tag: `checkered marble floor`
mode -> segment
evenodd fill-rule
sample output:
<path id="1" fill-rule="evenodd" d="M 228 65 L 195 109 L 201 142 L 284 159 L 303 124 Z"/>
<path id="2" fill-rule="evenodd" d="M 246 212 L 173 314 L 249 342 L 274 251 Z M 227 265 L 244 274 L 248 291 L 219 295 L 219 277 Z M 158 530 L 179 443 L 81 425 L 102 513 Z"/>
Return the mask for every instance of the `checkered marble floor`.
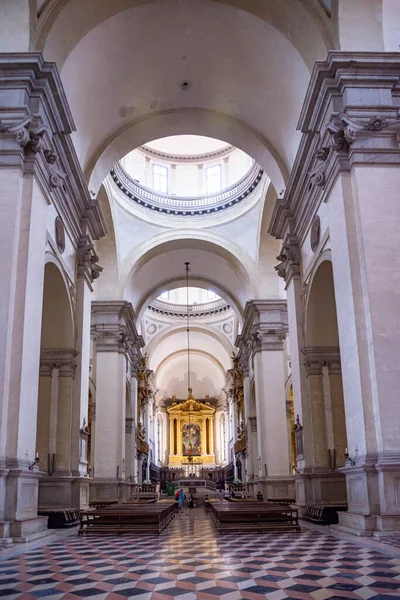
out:
<path id="1" fill-rule="evenodd" d="M 128 598 L 139 600 L 170 600 L 176 596 L 181 600 L 214 600 L 221 597 L 225 600 L 245 598 L 250 600 L 295 598 L 320 600 L 356 598 L 382 600 L 400 598 L 400 560 L 368 548 L 305 529 L 299 534 L 247 534 L 219 536 L 210 519 L 200 508 L 189 513 L 178 515 L 161 536 L 91 536 L 81 539 L 75 535 L 0 563 L 0 597 L 26 599 L 50 598 L 67 600 L 92 597 L 96 600 L 124 600 Z"/>

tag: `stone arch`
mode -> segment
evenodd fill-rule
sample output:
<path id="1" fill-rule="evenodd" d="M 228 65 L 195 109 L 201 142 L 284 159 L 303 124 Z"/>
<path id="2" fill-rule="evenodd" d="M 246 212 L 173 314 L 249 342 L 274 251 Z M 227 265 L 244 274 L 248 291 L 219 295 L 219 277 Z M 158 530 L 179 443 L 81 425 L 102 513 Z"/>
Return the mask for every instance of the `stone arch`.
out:
<path id="1" fill-rule="evenodd" d="M 35 40 L 32 44 L 35 49 L 50 53 L 60 70 L 71 51 L 85 35 L 105 20 L 120 12 L 143 3 L 143 0 L 111 0 L 102 3 L 100 10 L 96 0 L 86 0 L 84 12 L 80 0 L 49 0 L 40 12 L 36 29 Z M 281 3 L 267 3 L 262 0 L 249 4 L 242 0 L 215 0 L 252 14 L 274 26 L 293 43 L 311 70 L 314 61 L 325 56 L 320 55 L 335 47 L 333 33 L 326 14 L 319 5 L 317 0 L 305 0 L 300 4 L 292 0 L 287 0 L 286 12 L 279 10 Z M 64 31 L 68 31 L 70 38 L 60 35 Z M 286 18 L 289 13 L 292 18 Z M 307 30 L 309 35 L 304 35 Z"/>
<path id="2" fill-rule="evenodd" d="M 195 230 L 181 231 L 175 231 L 153 237 L 137 251 L 132 252 L 121 264 L 121 288 L 124 284 L 126 299 L 132 302 L 138 316 L 140 316 L 146 304 L 157 296 L 160 290 L 166 290 L 185 285 L 184 272 L 184 261 L 190 261 L 190 284 L 201 288 L 207 284 L 230 303 L 233 309 L 241 313 L 248 298 L 254 297 L 254 262 L 231 243 L 210 232 L 199 232 Z M 155 279 L 155 272 L 159 278 Z"/>
<path id="3" fill-rule="evenodd" d="M 74 322 L 71 299 L 66 278 L 59 266 L 57 257 L 49 252 L 46 257 L 44 280 L 42 319 L 40 372 L 38 400 L 36 448 L 41 458 L 41 470 L 48 472 L 49 479 L 43 476 L 39 484 L 39 506 L 54 506 L 62 501 L 51 485 L 51 476 L 55 474 L 71 475 L 71 446 L 70 425 L 72 416 L 73 386 L 76 352 L 74 348 L 75 342 Z M 71 499 L 67 498 L 63 501 L 68 503 Z"/>
<path id="4" fill-rule="evenodd" d="M 75 338 L 74 329 L 74 320 L 71 296 L 68 287 L 68 281 L 60 265 L 58 258 L 53 253 L 47 253 L 45 267 L 42 321 L 41 348 L 47 348 L 70 349 L 74 347 Z"/>
<path id="5" fill-rule="evenodd" d="M 159 333 L 153 336 L 146 347 L 146 351 L 150 358 L 153 351 L 161 342 L 173 334 L 181 332 L 186 332 L 186 325 L 182 323 L 180 326 L 175 324 L 167 329 L 164 329 Z M 215 330 L 211 330 L 206 326 L 202 327 L 201 325 L 191 324 L 190 328 L 190 332 L 201 332 L 211 337 L 222 346 L 229 356 L 232 352 L 233 348 L 229 341 L 222 333 L 220 334 Z"/>
<path id="6" fill-rule="evenodd" d="M 268 174 L 276 189 L 283 190 L 290 172 L 281 157 L 272 144 L 255 129 L 238 119 L 217 111 L 200 108 L 189 108 L 185 108 L 154 112 L 146 118 L 135 120 L 129 120 L 110 136 L 101 141 L 85 168 L 85 174 L 89 184 L 89 188 L 93 193 L 97 192 L 106 176 L 116 163 L 133 149 L 145 144 L 154 139 L 175 135 L 188 134 L 217 138 L 238 148 L 253 158 L 264 170 Z"/>
<path id="7" fill-rule="evenodd" d="M 277 189 L 281 189 L 296 155 L 300 134 L 296 131 L 297 117 L 301 109 L 301 98 L 306 91 L 312 66 L 317 59 L 324 59 L 328 48 L 332 48 L 321 33 L 325 26 L 323 12 L 316 10 L 313 2 L 290 1 L 290 19 L 287 6 L 256 1 L 251 12 L 248 5 L 240 0 L 230 1 L 200 0 L 184 2 L 178 0 L 138 2 L 130 1 L 103 2 L 101 9 L 82 11 L 81 3 L 70 0 L 57 15 L 39 47 L 43 47 L 46 59 L 55 61 L 61 70 L 61 77 L 69 95 L 69 102 L 77 127 L 74 142 L 80 162 L 95 193 L 108 170 L 122 155 L 135 146 L 165 134 L 162 129 L 174 114 L 177 120 L 188 118 L 191 127 L 185 126 L 185 133 L 219 129 L 219 136 L 251 154 L 267 171 Z M 190 75 L 191 82 L 186 91 L 182 91 L 181 82 Z M 158 46 L 151 43 L 156 35 L 163 53 L 156 55 Z M 98 161 L 100 172 L 92 178 Z M 110 152 L 100 160 L 109 145 Z M 174 45 L 167 43 L 173 37 Z"/>
<path id="8" fill-rule="evenodd" d="M 315 265 L 309 281 L 306 307 L 305 330 L 306 347 L 304 351 L 305 356 L 308 387 L 313 445 L 313 469 L 330 472 L 335 477 L 342 478 L 336 469 L 344 465 L 347 442 L 344 401 L 341 371 L 340 352 L 332 263 L 329 252 L 325 252 L 319 258 Z M 335 487 L 335 491 L 341 498 L 337 497 L 335 501 L 346 500 L 344 480 Z M 332 503 L 330 498 L 320 498 L 322 502 Z"/>
<path id="9" fill-rule="evenodd" d="M 333 278 L 333 270 L 329 252 L 321 255 L 314 268 L 309 281 L 306 305 L 306 335 L 305 337 L 307 346 L 339 346 L 339 341 Z"/>

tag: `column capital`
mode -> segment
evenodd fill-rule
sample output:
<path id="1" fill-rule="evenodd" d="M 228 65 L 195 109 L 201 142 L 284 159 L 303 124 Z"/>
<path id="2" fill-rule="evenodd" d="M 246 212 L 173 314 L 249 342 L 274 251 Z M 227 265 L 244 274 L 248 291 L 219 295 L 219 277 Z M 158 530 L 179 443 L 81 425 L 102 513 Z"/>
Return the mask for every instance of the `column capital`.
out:
<path id="1" fill-rule="evenodd" d="M 30 174 L 35 176 L 46 193 L 47 199 L 52 202 L 68 227 L 72 239 L 77 243 L 81 233 L 81 221 L 86 221 L 91 239 L 98 239 L 107 233 L 105 220 L 98 201 L 91 197 L 72 142 L 71 134 L 76 129 L 57 68 L 54 63 L 46 62 L 40 52 L 27 52 L 25 53 L 0 53 L 0 143 L 0 161 L 1 167 L 19 168 L 24 174 Z"/>
<path id="2" fill-rule="evenodd" d="M 250 358 L 257 352 L 264 351 L 283 350 L 283 343 L 286 337 L 288 330 L 287 305 L 285 300 L 263 300 L 251 300 L 247 302 L 244 313 L 242 333 L 237 338 L 235 344 L 239 349 L 238 357 L 239 359 L 239 364 L 246 364 Z"/>
<path id="3" fill-rule="evenodd" d="M 330 374 L 341 374 L 340 350 L 339 347 L 327 347 L 307 346 L 302 351 L 305 357 L 305 363 L 307 375 L 318 375 L 322 373 L 322 368 L 327 365 Z"/>
<path id="4" fill-rule="evenodd" d="M 91 335 L 96 340 L 96 352 L 117 352 L 126 354 L 134 365 L 138 364 L 141 358 L 141 349 L 144 345 L 144 340 L 138 333 L 135 324 L 135 314 L 131 303 L 124 301 L 93 301 L 92 306 Z"/>
<path id="5" fill-rule="evenodd" d="M 400 164 L 400 122 L 398 108 L 400 72 L 400 58 L 398 52 L 349 52 L 331 51 L 325 61 L 317 61 L 314 67 L 298 124 L 302 137 L 284 196 L 276 201 L 268 232 L 278 238 L 283 238 L 289 227 L 299 240 L 304 239 L 319 206 L 327 198 L 339 174 L 351 171 L 356 165 L 387 165 L 392 166 Z"/>
<path id="6" fill-rule="evenodd" d="M 53 369 L 58 369 L 59 373 L 58 372 L 59 377 L 75 377 L 76 366 L 76 357 L 78 356 L 78 352 L 74 349 L 42 349 L 40 355 L 40 377 L 51 377 Z"/>

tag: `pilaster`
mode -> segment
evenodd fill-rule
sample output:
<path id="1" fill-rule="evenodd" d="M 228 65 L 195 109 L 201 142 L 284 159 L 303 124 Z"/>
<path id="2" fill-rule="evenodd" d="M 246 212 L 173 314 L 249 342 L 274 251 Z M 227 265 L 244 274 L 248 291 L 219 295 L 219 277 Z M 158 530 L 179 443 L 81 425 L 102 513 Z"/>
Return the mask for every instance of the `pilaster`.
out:
<path id="1" fill-rule="evenodd" d="M 38 494 L 37 475 L 28 470 L 35 456 L 41 325 L 48 205 L 52 204 L 68 232 L 73 245 L 77 246 L 84 225 L 91 242 L 105 234 L 105 222 L 97 201 L 91 199 L 71 140 L 74 124 L 55 64 L 45 62 L 40 53 L 0 53 L 0 185 L 2 192 L 2 213 L 0 239 L 0 438 L 0 464 L 6 464 L 10 470 L 5 481 L 5 489 L 0 495 L 5 503 L 0 508 L 0 519 L 5 513 L 10 518 L 17 518 L 21 504 L 25 506 L 23 515 L 36 515 Z M 41 518 L 28 526 L 23 517 L 18 525 L 10 524 L 9 531 L 21 540 L 40 533 L 35 527 L 41 527 L 46 520 Z M 56 381 L 63 387 L 69 377 L 57 377 L 54 372 L 52 396 L 56 396 Z"/>
<path id="2" fill-rule="evenodd" d="M 94 343 L 96 366 L 96 424 L 95 435 L 97 440 L 108 439 L 107 445 L 97 443 L 94 459 L 95 481 L 92 486 L 92 494 L 99 498 L 106 497 L 102 494 L 112 494 L 117 495 L 118 491 L 115 487 L 125 479 L 126 447 L 126 394 L 127 384 L 132 384 L 132 370 L 136 371 L 137 366 L 141 358 L 140 351 L 144 343 L 142 337 L 138 335 L 135 325 L 135 316 L 131 303 L 120 301 L 97 301 L 92 303 L 92 320 L 91 331 Z"/>
<path id="3" fill-rule="evenodd" d="M 246 305 L 244 313 L 244 324 L 242 332 L 236 340 L 236 345 L 239 349 L 239 364 L 244 364 L 249 360 L 253 368 L 256 396 L 257 446 L 257 462 L 254 475 L 259 479 L 266 494 L 270 497 L 282 497 L 291 498 L 294 494 L 294 485 L 290 472 L 288 436 L 286 418 L 284 341 L 287 333 L 287 309 L 285 301 L 269 300 L 251 300 Z M 279 445 L 279 452 L 275 451 Z"/>
<path id="4" fill-rule="evenodd" d="M 349 460 L 342 472 L 346 475 L 349 512 L 340 514 L 340 527 L 365 535 L 400 528 L 400 505 L 395 499 L 399 468 L 396 457 L 386 471 L 386 457 L 400 455 L 399 436 L 400 409 L 396 393 L 399 373 L 397 357 L 400 351 L 400 333 L 397 307 L 400 302 L 400 289 L 394 273 L 400 272 L 400 254 L 396 251 L 400 216 L 397 190 L 400 184 L 400 148 L 399 143 L 400 121 L 398 111 L 400 59 L 398 53 L 330 52 L 326 61 L 316 62 L 298 124 L 302 137 L 292 172 L 284 196 L 276 203 L 269 229 L 275 237 L 284 238 L 288 231 L 295 235 L 301 246 L 310 234 L 311 224 L 321 203 L 326 202 L 330 244 L 332 257 L 339 336 L 340 342 Z"/>

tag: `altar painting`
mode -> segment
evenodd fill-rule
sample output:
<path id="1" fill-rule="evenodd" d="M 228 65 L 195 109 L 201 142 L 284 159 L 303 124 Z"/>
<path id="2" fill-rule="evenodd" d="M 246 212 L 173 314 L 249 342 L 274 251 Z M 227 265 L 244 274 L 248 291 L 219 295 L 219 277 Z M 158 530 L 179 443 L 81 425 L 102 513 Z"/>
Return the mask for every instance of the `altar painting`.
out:
<path id="1" fill-rule="evenodd" d="M 184 425 L 182 432 L 182 454 L 185 456 L 201 455 L 200 434 L 200 425 L 191 423 Z"/>

